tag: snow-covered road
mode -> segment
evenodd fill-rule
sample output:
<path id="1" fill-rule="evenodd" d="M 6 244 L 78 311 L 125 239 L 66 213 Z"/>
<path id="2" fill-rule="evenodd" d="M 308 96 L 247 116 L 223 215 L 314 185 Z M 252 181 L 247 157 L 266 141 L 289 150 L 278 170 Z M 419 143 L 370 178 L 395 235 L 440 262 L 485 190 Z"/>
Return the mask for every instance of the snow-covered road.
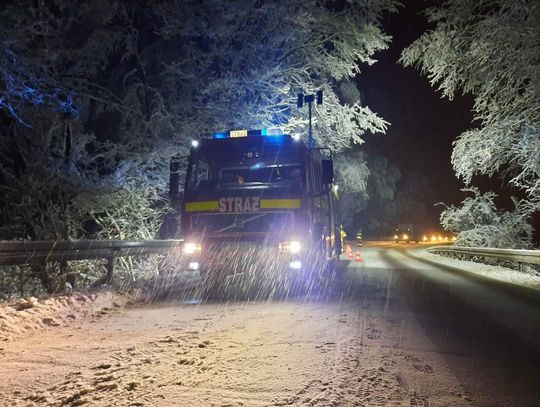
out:
<path id="1" fill-rule="evenodd" d="M 536 406 L 540 397 L 539 381 L 540 377 L 540 305 L 513 298 L 488 286 L 411 258 L 407 252 L 390 246 L 362 248 L 362 263 L 351 263 L 346 275 L 334 286 L 330 299 L 301 298 L 254 303 L 156 304 L 125 309 L 111 309 L 91 319 L 51 328 L 30 337 L 0 343 L 0 405 L 195 406 Z"/>

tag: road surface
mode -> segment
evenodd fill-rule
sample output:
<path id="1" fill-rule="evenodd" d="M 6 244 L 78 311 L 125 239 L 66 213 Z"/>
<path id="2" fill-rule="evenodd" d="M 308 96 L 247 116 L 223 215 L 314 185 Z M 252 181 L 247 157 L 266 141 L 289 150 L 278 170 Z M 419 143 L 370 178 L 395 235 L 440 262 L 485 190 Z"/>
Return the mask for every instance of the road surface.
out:
<path id="1" fill-rule="evenodd" d="M 261 302 L 197 303 L 196 299 L 174 303 L 145 305 L 102 312 L 93 319 L 51 328 L 30 337 L 0 343 L 0 405 L 13 406 L 49 405 L 134 406 L 517 406 L 540 406 L 540 305 L 531 299 L 523 300 L 508 292 L 415 259 L 406 245 L 361 248 L 362 263 L 353 261 L 326 297 L 302 297 Z"/>

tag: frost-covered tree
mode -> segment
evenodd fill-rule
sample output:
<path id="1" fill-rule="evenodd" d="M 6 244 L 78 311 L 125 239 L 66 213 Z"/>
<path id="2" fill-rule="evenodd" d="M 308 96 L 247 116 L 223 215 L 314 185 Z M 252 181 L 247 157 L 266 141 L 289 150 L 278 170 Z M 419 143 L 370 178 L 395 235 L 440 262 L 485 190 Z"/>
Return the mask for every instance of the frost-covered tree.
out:
<path id="1" fill-rule="evenodd" d="M 520 205 L 530 213 L 540 210 L 540 4 L 534 0 L 509 1 L 505 0 L 448 0 L 426 10 L 427 18 L 434 27 L 402 52 L 401 62 L 407 66 L 418 66 L 428 77 L 432 85 L 451 100 L 457 92 L 470 93 L 474 98 L 474 111 L 479 127 L 465 132 L 458 137 L 454 144 L 452 163 L 456 173 L 466 184 L 470 184 L 474 175 L 481 174 L 492 176 L 498 174 L 526 193 L 527 199 Z"/>
<path id="2" fill-rule="evenodd" d="M 387 48 L 390 38 L 382 32 L 379 21 L 383 13 L 395 10 L 394 1 L 367 2 L 354 0 L 339 4 L 302 0 L 263 2 L 254 0 L 210 1 L 182 1 L 169 2 L 162 10 L 166 23 L 160 32 L 175 45 L 177 52 L 184 57 L 166 66 L 171 92 L 168 96 L 174 111 L 181 111 L 185 116 L 187 130 L 197 134 L 221 128 L 279 126 L 289 131 L 306 135 L 308 111 L 296 109 L 296 97 L 299 92 L 312 93 L 321 89 L 325 92 L 325 104 L 316 107 L 314 134 L 318 145 L 340 151 L 348 148 L 353 143 L 361 143 L 364 131 L 379 132 L 385 131 L 386 123 L 358 100 L 351 103 L 341 103 L 335 91 L 342 82 L 347 82 L 360 72 L 361 63 L 372 64 L 374 52 Z"/>
<path id="3" fill-rule="evenodd" d="M 47 64 L 43 64 L 41 59 L 44 55 L 39 48 L 40 43 L 32 45 L 37 52 L 30 52 L 25 38 L 28 34 L 28 30 L 13 30 L 14 26 L 19 24 L 17 16 L 10 13 L 13 7 L 4 3 L 0 8 L 2 19 L 0 26 L 0 112 L 10 118 L 17 121 L 18 125 L 30 126 L 28 119 L 22 116 L 22 111 L 29 106 L 42 106 L 54 111 L 67 113 L 76 117 L 78 112 L 73 100 L 73 96 L 69 90 L 60 84 L 47 68 Z M 38 23 L 32 29 L 36 32 L 42 32 Z"/>
<path id="4" fill-rule="evenodd" d="M 482 195 L 477 188 L 463 189 L 463 191 L 472 193 L 473 197 L 467 197 L 459 207 L 451 206 L 446 208 L 441 215 L 441 224 L 445 229 L 459 234 L 456 243 L 463 246 L 478 247 L 513 248 L 529 248 L 532 235 L 532 228 L 518 208 L 510 212 L 502 212 L 497 210 L 494 201 L 495 195 L 492 191 Z"/>
<path id="5" fill-rule="evenodd" d="M 382 32 L 379 21 L 383 13 L 396 10 L 393 1 L 374 2 L 352 1 L 340 4 L 301 0 L 265 2 L 251 0 L 215 1 L 181 1 L 169 2 L 162 8 L 166 23 L 160 32 L 184 58 L 167 64 L 167 81 L 170 85 L 167 97 L 172 111 L 180 113 L 178 124 L 185 134 L 204 134 L 216 129 L 278 127 L 307 138 L 307 108 L 296 109 L 297 93 L 314 93 L 321 88 L 324 92 L 324 104 L 314 108 L 314 137 L 318 146 L 327 147 L 336 153 L 349 149 L 353 143 L 361 144 L 363 132 L 384 132 L 387 123 L 361 103 L 358 90 L 352 81 L 360 72 L 361 64 L 374 64 L 373 53 L 387 47 L 390 38 Z M 360 155 L 337 154 L 336 161 L 344 212 L 348 218 L 358 206 L 358 198 L 366 193 L 365 184 L 368 173 L 365 162 Z"/>
<path id="6" fill-rule="evenodd" d="M 335 163 L 336 183 L 339 187 L 339 196 L 342 221 L 350 230 L 352 226 L 355 215 L 365 207 L 368 197 L 367 190 L 368 180 L 370 177 L 370 172 L 366 158 L 364 153 L 352 151 L 348 151 L 337 155 L 334 159 Z"/>
<path id="7" fill-rule="evenodd" d="M 368 156 L 364 154 L 357 156 L 351 152 L 346 155 L 345 163 L 349 162 L 357 164 L 351 170 L 343 169 L 344 173 L 363 183 L 360 187 L 347 188 L 348 181 L 343 180 L 343 194 L 344 201 L 342 205 L 343 210 L 343 223 L 351 234 L 361 229 L 366 235 L 381 236 L 394 228 L 400 213 L 400 204 L 397 200 L 397 194 L 400 182 L 402 176 L 398 168 L 383 157 L 375 156 Z M 362 176 L 354 169 L 357 165 L 364 164 L 358 160 L 365 160 L 366 171 L 370 176 Z M 341 160 L 338 156 L 338 181 L 342 180 L 339 172 Z"/>
<path id="8" fill-rule="evenodd" d="M 78 112 L 73 100 L 72 94 L 57 85 L 48 77 L 46 72 L 40 72 L 32 61 L 24 61 L 14 52 L 10 49 L 7 41 L 0 41 L 0 108 L 11 118 L 17 121 L 21 125 L 29 127 L 30 125 L 25 118 L 21 116 L 20 110 L 28 105 L 39 106 L 45 106 L 55 111 L 67 113 L 73 116 L 77 116 Z M 1 30 L 0 36 L 5 38 Z"/>
<path id="9" fill-rule="evenodd" d="M 4 209 L 0 223 L 12 226 L 4 237 L 14 236 L 37 239 L 75 238 L 89 235 L 113 238 L 150 238 L 155 235 L 156 225 L 162 206 L 156 200 L 165 185 L 169 157 L 182 150 L 174 139 L 174 132 L 159 91 L 161 69 L 152 69 L 150 50 L 156 45 L 157 37 L 140 39 L 141 32 L 147 35 L 155 26 L 147 27 L 152 8 L 119 1 L 78 2 L 71 4 L 55 0 L 48 2 L 19 2 L 4 6 L 0 11 L 5 41 L 11 53 L 31 62 L 6 65 L 12 75 L 42 93 L 53 86 L 65 88 L 80 115 L 67 115 L 51 102 L 34 98 L 19 99 L 14 114 L 7 110 L 1 121 L 0 153 L 7 158 L 0 163 L 0 200 Z"/>

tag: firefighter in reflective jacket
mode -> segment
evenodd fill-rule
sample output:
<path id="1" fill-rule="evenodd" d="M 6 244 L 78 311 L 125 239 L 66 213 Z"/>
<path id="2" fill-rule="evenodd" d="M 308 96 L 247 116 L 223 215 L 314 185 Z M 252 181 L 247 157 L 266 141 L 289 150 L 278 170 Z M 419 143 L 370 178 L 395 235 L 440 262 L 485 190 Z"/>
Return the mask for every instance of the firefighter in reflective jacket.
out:
<path id="1" fill-rule="evenodd" d="M 361 230 L 356 233 L 356 245 L 358 246 L 362 246 L 363 242 L 363 238 Z"/>

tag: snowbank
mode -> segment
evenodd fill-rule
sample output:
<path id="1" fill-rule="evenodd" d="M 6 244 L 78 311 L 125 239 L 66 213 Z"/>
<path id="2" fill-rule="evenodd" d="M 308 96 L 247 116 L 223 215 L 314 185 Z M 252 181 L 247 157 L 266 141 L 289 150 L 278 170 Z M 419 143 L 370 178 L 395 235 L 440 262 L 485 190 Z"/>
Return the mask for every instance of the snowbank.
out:
<path id="1" fill-rule="evenodd" d="M 0 341 L 5 341 L 28 334 L 32 332 L 52 327 L 65 325 L 69 323 L 107 310 L 111 308 L 122 308 L 130 298 L 126 295 L 110 292 L 100 292 L 91 294 L 76 293 L 68 296 L 58 296 L 40 299 L 32 297 L 9 301 L 0 302 Z"/>
<path id="2" fill-rule="evenodd" d="M 447 257 L 434 254 L 428 252 L 424 249 L 411 251 L 412 254 L 434 263 L 457 268 L 472 273 L 478 274 L 482 276 L 496 280 L 523 286 L 530 288 L 535 289 L 540 291 L 540 274 L 532 272 L 520 271 L 504 267 L 468 261 L 454 259 Z"/>

